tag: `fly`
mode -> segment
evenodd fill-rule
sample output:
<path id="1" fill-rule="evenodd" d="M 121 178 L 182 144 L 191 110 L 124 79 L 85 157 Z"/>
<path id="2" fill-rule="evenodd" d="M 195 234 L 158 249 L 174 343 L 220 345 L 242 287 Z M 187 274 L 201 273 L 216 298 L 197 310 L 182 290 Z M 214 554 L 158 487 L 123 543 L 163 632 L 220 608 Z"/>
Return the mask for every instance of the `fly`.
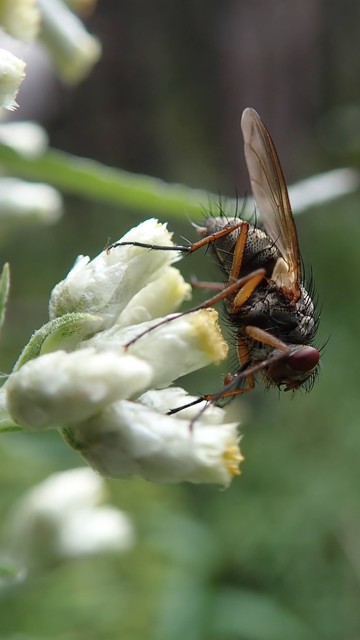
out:
<path id="1" fill-rule="evenodd" d="M 166 247 L 134 242 L 129 244 L 162 250 L 167 249 L 191 253 L 209 244 L 226 278 L 226 283 L 197 283 L 202 287 L 219 292 L 211 298 L 188 311 L 176 315 L 176 317 L 211 306 L 220 300 L 224 301 L 227 316 L 234 329 L 239 366 L 235 373 L 226 375 L 224 387 L 217 393 L 201 396 L 198 401 L 206 400 L 212 402 L 252 390 L 255 385 L 255 375 L 259 373 L 266 387 L 277 387 L 286 391 L 295 390 L 301 387 L 310 388 L 318 373 L 320 353 L 313 343 L 318 323 L 311 294 L 305 289 L 297 233 L 284 177 L 274 144 L 267 129 L 254 109 L 246 108 L 242 114 L 241 125 L 244 141 L 245 156 L 252 190 L 261 218 L 263 230 L 239 218 L 215 217 L 209 216 L 198 230 L 201 239 L 193 245 Z M 174 413 L 184 408 L 180 407 L 169 412 Z"/>

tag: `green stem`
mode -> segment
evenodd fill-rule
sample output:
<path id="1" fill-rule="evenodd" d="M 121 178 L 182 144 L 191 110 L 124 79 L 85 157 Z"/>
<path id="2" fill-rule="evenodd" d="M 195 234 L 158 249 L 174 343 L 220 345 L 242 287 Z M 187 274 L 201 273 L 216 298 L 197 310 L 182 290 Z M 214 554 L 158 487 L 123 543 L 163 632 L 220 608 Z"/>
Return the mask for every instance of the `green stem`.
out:
<path id="1" fill-rule="evenodd" d="M 133 174 L 122 170 L 109 167 L 92 160 L 78 157 L 60 151 L 50 150 L 38 157 L 33 158 L 25 157 L 5 145 L 0 145 L 0 164 L 9 172 L 30 179 L 47 182 L 65 192 L 129 207 L 154 214 L 165 213 L 172 217 L 184 217 L 184 215 L 202 215 L 204 211 L 216 207 L 220 197 L 200 189 L 193 189 L 180 184 L 170 184 L 160 179 L 138 174 Z M 226 208 L 229 213 L 234 203 L 232 199 Z"/>

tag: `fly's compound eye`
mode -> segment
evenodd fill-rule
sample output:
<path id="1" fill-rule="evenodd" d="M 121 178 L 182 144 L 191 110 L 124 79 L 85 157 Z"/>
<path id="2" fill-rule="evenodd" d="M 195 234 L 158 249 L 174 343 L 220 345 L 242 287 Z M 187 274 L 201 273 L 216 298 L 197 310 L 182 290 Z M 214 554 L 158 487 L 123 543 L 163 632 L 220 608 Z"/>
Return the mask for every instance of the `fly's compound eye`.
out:
<path id="1" fill-rule="evenodd" d="M 316 348 L 309 346 L 304 346 L 299 349 L 289 356 L 287 362 L 288 364 L 293 370 L 301 372 L 309 372 L 313 370 L 317 365 L 319 361 L 320 357 L 320 353 Z"/>
<path id="2" fill-rule="evenodd" d="M 278 385 L 285 385 L 285 390 L 287 391 L 296 389 L 310 377 L 312 372 L 319 363 L 320 353 L 316 348 L 308 346 L 301 346 L 288 355 L 284 355 L 284 357 L 274 361 L 269 365 L 269 372 L 272 380 Z"/>

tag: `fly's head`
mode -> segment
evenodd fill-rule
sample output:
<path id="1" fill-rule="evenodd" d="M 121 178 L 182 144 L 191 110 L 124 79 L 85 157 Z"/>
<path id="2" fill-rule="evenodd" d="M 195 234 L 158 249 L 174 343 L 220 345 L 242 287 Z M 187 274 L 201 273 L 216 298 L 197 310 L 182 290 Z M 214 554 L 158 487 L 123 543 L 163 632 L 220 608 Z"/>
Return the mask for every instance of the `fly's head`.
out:
<path id="1" fill-rule="evenodd" d="M 312 345 L 316 332 L 319 319 L 311 297 L 302 285 L 300 288 L 301 294 L 299 299 L 295 302 L 273 307 L 270 313 L 274 331 L 287 345 L 289 349 L 288 353 L 284 353 L 282 357 L 280 352 L 278 359 L 270 360 L 265 376 L 269 384 L 278 386 L 286 391 L 293 390 L 303 387 L 307 390 L 311 389 L 318 374 L 319 367 L 320 353 L 318 349 Z M 272 356 L 276 356 L 277 350 L 273 350 Z"/>

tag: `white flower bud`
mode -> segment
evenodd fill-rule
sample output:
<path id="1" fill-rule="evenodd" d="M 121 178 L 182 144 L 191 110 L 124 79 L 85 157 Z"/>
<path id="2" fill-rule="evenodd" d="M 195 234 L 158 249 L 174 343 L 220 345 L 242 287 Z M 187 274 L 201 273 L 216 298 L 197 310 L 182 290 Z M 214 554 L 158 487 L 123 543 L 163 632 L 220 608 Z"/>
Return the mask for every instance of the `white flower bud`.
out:
<path id="1" fill-rule="evenodd" d="M 242 457 L 239 450 L 236 424 L 209 424 L 198 419 L 190 430 L 189 422 L 174 416 L 162 415 L 146 406 L 124 400 L 116 403 L 96 416 L 65 431 L 65 436 L 70 444 L 79 451 L 88 463 L 103 476 L 121 478 L 136 475 L 153 482 L 174 483 L 185 481 L 196 483 L 219 483 L 226 486 L 231 482 L 233 476 L 239 473 L 238 467 Z"/>
<path id="2" fill-rule="evenodd" d="M 179 377 L 199 369 L 211 363 L 218 363 L 226 357 L 228 351 L 228 347 L 222 336 L 218 323 L 218 313 L 213 309 L 199 311 L 173 319 L 143 336 L 128 348 L 128 353 L 138 357 L 150 364 L 154 372 L 152 383 L 154 388 L 167 386 Z M 84 342 L 84 346 L 92 346 L 99 350 L 123 351 L 123 345 L 156 323 L 155 320 L 123 328 L 119 328 L 115 325 Z"/>
<path id="3" fill-rule="evenodd" d="M 13 110 L 18 106 L 15 99 L 20 85 L 25 75 L 25 62 L 4 49 L 0 49 L 0 106 L 9 110 Z"/>
<path id="4" fill-rule="evenodd" d="M 70 84 L 76 84 L 86 77 L 101 56 L 101 46 L 98 40 L 87 32 L 82 22 L 62 3 L 58 0 L 38 0 L 42 15 L 42 26 L 40 38 L 45 44 L 59 74 L 64 81 Z"/>
<path id="5" fill-rule="evenodd" d="M 117 399 L 128 398 L 148 388 L 153 376 L 152 368 L 141 360 L 130 355 L 121 355 L 109 352 L 96 353 L 94 349 L 82 349 L 69 353 L 57 351 L 43 355 L 26 363 L 15 373 L 11 375 L 6 385 L 8 411 L 13 420 L 21 425 L 35 430 L 61 426 L 86 419 Z"/>
<path id="6" fill-rule="evenodd" d="M 161 270 L 168 266 L 178 258 L 177 253 L 170 251 L 154 251 L 132 246 L 120 246 L 101 253 L 94 259 L 90 261 L 88 257 L 80 256 L 66 278 L 55 287 L 52 293 L 50 303 L 50 317 L 52 318 L 76 311 L 82 311 L 101 314 L 108 318 L 108 324 L 112 324 L 134 296 L 149 283 L 161 276 Z M 138 225 L 118 241 L 125 242 L 137 241 L 167 246 L 172 245 L 171 236 L 164 225 L 159 223 L 153 218 Z"/>
<path id="7" fill-rule="evenodd" d="M 110 506 L 102 504 L 106 498 L 105 482 L 89 468 L 78 468 L 49 476 L 46 480 L 31 489 L 18 501 L 5 524 L 8 542 L 8 554 L 31 569 L 58 561 L 96 553 L 126 551 L 134 545 L 134 532 L 132 523 L 126 514 Z"/>
<path id="8" fill-rule="evenodd" d="M 33 40 L 37 35 L 39 28 L 40 18 L 40 14 L 37 0 L 0 0 L 0 23 L 5 31 L 15 38 L 26 41 Z"/>
<path id="9" fill-rule="evenodd" d="M 180 387 L 169 387 L 159 390 L 151 389 L 143 394 L 138 398 L 138 402 L 161 414 L 165 414 L 171 410 L 192 403 L 199 398 L 196 396 L 191 396 Z M 223 409 L 212 404 L 208 404 L 205 411 L 201 414 L 201 424 L 217 425 L 221 425 L 224 420 L 225 414 Z M 196 419 L 201 409 L 205 406 L 205 401 L 188 407 L 173 415 L 179 420 L 184 420 L 189 424 L 192 420 Z"/>

